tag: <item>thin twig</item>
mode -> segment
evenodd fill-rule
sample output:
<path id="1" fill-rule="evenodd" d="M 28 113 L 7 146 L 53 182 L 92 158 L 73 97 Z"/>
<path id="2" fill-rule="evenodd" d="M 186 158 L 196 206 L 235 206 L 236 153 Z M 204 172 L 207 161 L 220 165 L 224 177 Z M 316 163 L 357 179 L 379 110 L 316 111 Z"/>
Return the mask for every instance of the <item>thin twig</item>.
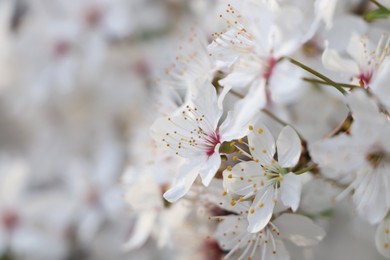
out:
<path id="1" fill-rule="evenodd" d="M 327 82 L 315 79 L 309 78 L 304 78 L 306 77 L 302 78 L 303 80 L 308 82 L 321 84 L 326 85 L 331 85 Z M 342 87 L 350 88 L 351 89 L 356 88 L 360 88 L 360 86 L 351 84 L 339 83 L 335 83 Z"/>
<path id="2" fill-rule="evenodd" d="M 299 170 L 294 173 L 297 175 L 299 175 L 305 173 L 314 169 L 318 167 L 318 165 L 314 163 L 315 164 L 313 164 L 309 166 Z"/>
<path id="3" fill-rule="evenodd" d="M 338 90 L 344 95 L 348 94 L 347 93 L 344 89 L 335 82 L 331 80 L 331 79 L 316 71 L 307 66 L 292 58 L 289 58 L 290 62 L 300 67 L 310 73 L 316 76 L 326 82 L 330 85 L 334 87 Z"/>
<path id="4" fill-rule="evenodd" d="M 270 117 L 276 121 L 280 124 L 284 126 L 290 125 L 288 123 L 279 118 L 270 111 L 268 109 L 264 108 L 261 111 L 266 114 Z"/>
<path id="5" fill-rule="evenodd" d="M 369 0 L 378 7 L 380 8 L 387 9 L 387 8 L 378 2 L 379 1 L 373 0 Z"/>

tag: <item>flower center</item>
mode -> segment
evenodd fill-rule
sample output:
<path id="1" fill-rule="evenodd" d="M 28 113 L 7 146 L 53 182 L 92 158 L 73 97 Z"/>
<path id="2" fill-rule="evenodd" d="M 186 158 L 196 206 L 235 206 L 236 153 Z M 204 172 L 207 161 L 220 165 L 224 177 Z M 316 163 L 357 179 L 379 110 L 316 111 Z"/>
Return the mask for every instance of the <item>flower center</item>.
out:
<path id="1" fill-rule="evenodd" d="M 386 151 L 378 150 L 380 151 L 375 151 L 370 153 L 366 156 L 366 160 L 370 163 L 373 168 L 377 168 L 382 165 L 386 162 L 390 162 L 390 154 L 385 152 Z"/>
<path id="2" fill-rule="evenodd" d="M 268 81 L 272 74 L 274 70 L 275 66 L 277 62 L 277 60 L 273 57 L 269 57 L 271 58 L 268 58 L 266 67 L 265 68 L 263 75 L 264 78 Z"/>
<path id="3" fill-rule="evenodd" d="M 6 211 L 3 215 L 1 221 L 2 219 L 2 223 L 5 229 L 6 230 L 10 232 L 14 230 L 15 229 L 19 222 L 19 218 L 16 212 L 12 211 Z"/>
<path id="4" fill-rule="evenodd" d="M 209 157 L 210 156 L 214 154 L 216 145 L 220 143 L 220 135 L 218 131 L 216 131 L 209 135 L 206 135 L 204 139 L 205 140 L 205 144 L 207 148 L 206 149 L 206 153 Z"/>
<path id="5" fill-rule="evenodd" d="M 177 155 L 187 157 L 191 154 L 195 153 L 205 154 L 209 156 L 213 155 L 215 151 L 215 147 L 221 142 L 221 139 L 218 128 L 216 130 L 214 125 L 205 115 L 198 111 L 196 107 L 192 108 L 188 105 L 177 117 L 169 118 L 168 119 L 173 126 L 172 131 L 166 132 L 165 137 L 161 140 L 169 147 L 175 151 Z"/>
<path id="6" fill-rule="evenodd" d="M 280 186 L 280 183 L 283 179 L 283 177 L 286 173 L 285 169 L 284 169 L 277 164 L 278 163 L 274 163 L 266 166 L 261 167 L 264 169 L 264 174 L 268 179 L 273 186 L 278 187 Z"/>
<path id="7" fill-rule="evenodd" d="M 363 73 L 362 73 L 358 76 L 359 80 L 359 85 L 362 87 L 367 87 L 369 84 L 372 78 L 373 74 L 373 72 L 371 71 Z"/>

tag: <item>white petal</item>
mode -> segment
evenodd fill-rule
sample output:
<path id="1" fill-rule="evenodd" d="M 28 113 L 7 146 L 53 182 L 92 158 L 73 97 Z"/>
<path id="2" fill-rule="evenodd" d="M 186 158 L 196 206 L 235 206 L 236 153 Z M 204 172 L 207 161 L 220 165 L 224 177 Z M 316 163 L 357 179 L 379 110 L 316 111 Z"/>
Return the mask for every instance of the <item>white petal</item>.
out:
<path id="1" fill-rule="evenodd" d="M 277 218 L 273 223 L 278 229 L 281 237 L 286 238 L 298 246 L 311 246 L 316 244 L 322 240 L 325 235 L 325 231 L 320 227 L 314 224 L 312 220 L 304 216 L 299 215 L 295 214 L 286 213 Z"/>
<path id="2" fill-rule="evenodd" d="M 387 218 L 378 225 L 375 235 L 375 242 L 377 250 L 386 258 L 390 259 L 390 219 Z"/>
<path id="3" fill-rule="evenodd" d="M 261 231 L 269 222 L 272 216 L 274 207 L 275 207 L 275 203 L 274 199 L 275 191 L 273 187 L 266 187 L 258 192 L 248 214 L 248 220 L 249 224 L 248 228 L 248 232 L 255 233 Z"/>
<path id="4" fill-rule="evenodd" d="M 225 170 L 223 173 L 223 183 L 224 187 L 229 193 L 233 193 L 242 196 L 252 193 L 256 189 L 253 185 L 252 181 L 248 182 L 248 179 L 251 179 L 257 183 L 257 185 L 261 178 L 255 178 L 263 175 L 263 171 L 260 164 L 253 161 L 249 161 L 247 162 L 242 162 L 234 166 L 231 171 Z M 231 175 L 231 177 L 228 176 Z"/>
<path id="5" fill-rule="evenodd" d="M 220 80 L 219 79 L 219 84 L 224 87 L 229 86 L 235 88 L 233 89 L 240 88 L 244 88 L 249 86 L 255 79 L 258 75 L 258 72 L 257 74 L 253 72 L 247 70 L 241 69 L 235 69 L 234 71 L 224 78 Z"/>
<path id="6" fill-rule="evenodd" d="M 296 211 L 299 206 L 300 200 L 301 191 L 302 187 L 301 176 L 297 175 L 293 173 L 289 173 L 284 176 L 283 175 L 283 179 L 280 184 L 280 192 L 281 200 L 285 206 L 291 207 L 292 211 Z"/>
<path id="7" fill-rule="evenodd" d="M 353 32 L 348 43 L 346 50 L 349 55 L 358 63 L 356 64 L 363 64 L 367 62 L 367 54 L 365 53 L 366 49 L 364 46 L 363 41 L 361 40 L 365 39 L 356 33 L 354 32 Z"/>
<path id="8" fill-rule="evenodd" d="M 389 88 L 390 82 L 390 58 L 387 58 L 382 64 L 380 69 L 376 76 L 375 76 L 371 85 L 370 86 L 371 89 L 374 93 L 381 101 L 384 104 L 389 108 L 390 108 L 390 86 Z"/>
<path id="9" fill-rule="evenodd" d="M 298 163 L 301 153 L 302 148 L 301 145 L 301 141 L 295 130 L 289 126 L 285 126 L 282 130 L 279 135 L 276 143 L 278 156 L 278 161 L 280 166 L 287 168 L 294 167 Z"/>
<path id="10" fill-rule="evenodd" d="M 276 150 L 275 140 L 270 131 L 262 122 L 258 121 L 255 125 L 253 129 L 248 136 L 248 143 L 251 149 L 251 153 L 255 159 L 259 160 L 261 164 L 269 165 L 272 161 Z"/>
<path id="11" fill-rule="evenodd" d="M 290 257 L 289 253 L 284 244 L 281 240 L 277 240 L 275 241 L 276 247 L 276 253 L 273 252 L 273 248 L 272 244 L 268 244 L 267 246 L 267 250 L 265 255 L 264 260 L 289 260 L 290 258 Z"/>
<path id="12" fill-rule="evenodd" d="M 200 171 L 200 177 L 201 175 L 203 185 L 208 186 L 215 175 L 220 166 L 221 162 L 221 158 L 219 152 L 220 143 L 215 148 L 214 154 L 210 156 L 205 164 Z"/>
<path id="13" fill-rule="evenodd" d="M 265 80 L 257 80 L 251 88 L 246 96 L 241 100 L 237 102 L 235 106 L 234 111 L 228 113 L 228 115 L 220 127 L 221 139 L 224 141 L 230 141 L 234 139 L 238 139 L 248 134 L 248 125 L 252 124 L 256 115 L 259 113 L 260 108 L 264 107 L 266 99 L 265 98 Z"/>
<path id="14" fill-rule="evenodd" d="M 381 137 L 378 136 L 379 132 L 377 129 L 383 128 L 383 126 L 389 124 L 385 115 L 379 112 L 379 109 L 375 101 L 367 95 L 364 91 L 360 90 L 355 90 L 348 95 L 346 99 L 349 107 L 350 107 L 354 121 L 351 128 L 351 132 L 352 136 L 363 136 L 368 137 L 361 140 L 354 139 L 360 143 L 366 143 L 371 146 L 373 140 Z"/>
<path id="15" fill-rule="evenodd" d="M 317 0 L 315 4 L 316 10 L 317 13 L 318 11 L 318 15 L 322 18 L 326 25 L 326 27 L 328 30 L 332 27 L 334 14 L 337 4 L 338 1 L 336 0 Z"/>
<path id="16" fill-rule="evenodd" d="M 356 187 L 352 197 L 354 202 L 356 206 L 356 210 L 361 217 L 365 219 L 371 224 L 376 224 L 380 222 L 386 215 L 388 211 L 385 194 L 386 194 L 384 181 L 382 177 L 388 175 L 388 170 L 385 168 L 381 168 L 377 169 L 373 169 L 368 172 L 363 172 L 363 174 L 360 174 L 356 177 L 361 179 L 360 184 Z M 362 172 L 365 169 L 361 169 Z"/>
<path id="17" fill-rule="evenodd" d="M 356 146 L 353 139 L 349 136 L 345 135 L 338 135 L 338 136 L 328 139 L 316 142 L 308 146 L 313 161 L 317 163 L 322 167 L 325 167 L 336 170 L 339 172 L 346 173 L 359 169 L 365 162 L 365 155 L 363 151 L 359 151 Z M 323 174 L 328 174 L 325 170 Z"/>
<path id="18" fill-rule="evenodd" d="M 223 250 L 230 250 L 234 248 L 239 242 L 240 236 L 241 233 L 246 232 L 246 227 L 247 223 L 246 219 L 241 216 L 231 215 L 222 218 L 225 219 L 217 225 L 218 226 L 214 236 L 220 245 Z"/>
<path id="19" fill-rule="evenodd" d="M 179 174 L 173 186 L 163 195 L 166 200 L 173 203 L 182 197 L 188 192 L 199 173 L 199 170 L 204 166 L 205 162 L 202 158 L 195 158 L 191 160 L 188 160 L 185 164 L 181 166 Z"/>
<path id="20" fill-rule="evenodd" d="M 302 95 L 303 90 L 306 90 L 302 86 L 302 77 L 305 71 L 286 60 L 277 63 L 272 71 L 272 75 L 269 80 L 268 85 L 271 95 L 272 102 L 274 102 L 277 104 L 285 104 L 294 101 Z"/>
<path id="21" fill-rule="evenodd" d="M 331 71 L 344 72 L 350 74 L 347 76 L 355 76 L 359 74 L 359 69 L 357 64 L 353 60 L 349 59 L 342 58 L 336 51 L 332 49 L 326 48 L 322 56 L 322 61 L 325 68 L 331 70 Z"/>
<path id="22" fill-rule="evenodd" d="M 193 102 L 198 111 L 199 114 L 204 114 L 205 116 L 212 126 L 213 129 L 209 130 L 215 130 L 223 111 L 218 105 L 218 98 L 216 90 L 214 86 L 210 82 L 206 82 L 203 84 L 199 85 L 197 96 L 193 97 Z"/>
<path id="23" fill-rule="evenodd" d="M 126 250 L 132 250 L 140 247 L 145 243 L 149 236 L 152 230 L 157 216 L 155 212 L 154 211 L 150 211 L 146 212 L 140 213 L 136 221 L 135 226 L 131 234 L 131 235 L 130 239 L 122 246 Z"/>
<path id="24" fill-rule="evenodd" d="M 223 102 L 226 96 L 232 88 L 232 86 L 228 85 L 227 85 L 223 87 L 221 92 L 220 93 L 218 99 L 218 107 L 222 109 L 223 109 Z"/>

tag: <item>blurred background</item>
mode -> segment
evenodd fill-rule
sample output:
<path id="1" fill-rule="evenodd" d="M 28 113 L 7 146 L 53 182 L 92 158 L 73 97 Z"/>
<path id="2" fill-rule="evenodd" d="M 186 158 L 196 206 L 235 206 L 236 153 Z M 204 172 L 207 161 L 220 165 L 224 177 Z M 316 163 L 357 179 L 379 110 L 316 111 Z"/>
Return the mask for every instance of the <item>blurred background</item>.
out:
<path id="1" fill-rule="evenodd" d="M 155 240 L 146 238 L 146 242 L 133 250 L 126 250 L 125 243 L 134 231 L 136 215 L 124 198 L 123 174 L 133 169 L 132 165 L 145 163 L 149 159 L 147 131 L 155 116 L 156 81 L 170 64 L 192 25 L 196 24 L 209 36 L 222 26 L 217 21 L 220 12 L 226 5 L 227 1 L 201 0 L 0 0 L 0 260 L 37 259 L 71 260 L 86 259 L 212 259 L 209 247 L 193 246 L 199 238 L 193 237 L 191 233 L 183 233 L 186 241 L 178 247 L 185 247 L 186 256 L 178 252 L 184 248 L 159 249 Z M 341 210 L 336 223 L 331 222 L 329 236 L 316 252 L 303 252 L 318 259 L 381 259 L 373 246 L 373 230 L 357 234 L 355 226 L 341 235 L 337 233 L 340 226 L 360 224 L 346 222 L 349 217 Z M 347 1 L 353 4 L 360 1 Z"/>

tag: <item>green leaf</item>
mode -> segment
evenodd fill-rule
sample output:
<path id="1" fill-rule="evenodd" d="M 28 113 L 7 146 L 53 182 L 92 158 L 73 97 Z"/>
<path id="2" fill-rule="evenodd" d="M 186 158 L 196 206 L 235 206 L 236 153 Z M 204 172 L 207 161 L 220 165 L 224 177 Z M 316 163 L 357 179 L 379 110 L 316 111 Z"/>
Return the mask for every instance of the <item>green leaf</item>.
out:
<path id="1" fill-rule="evenodd" d="M 375 20 L 381 19 L 385 19 L 390 18 L 390 10 L 385 8 L 379 8 L 364 15 L 365 20 L 368 20 L 366 21 L 371 22 Z"/>

